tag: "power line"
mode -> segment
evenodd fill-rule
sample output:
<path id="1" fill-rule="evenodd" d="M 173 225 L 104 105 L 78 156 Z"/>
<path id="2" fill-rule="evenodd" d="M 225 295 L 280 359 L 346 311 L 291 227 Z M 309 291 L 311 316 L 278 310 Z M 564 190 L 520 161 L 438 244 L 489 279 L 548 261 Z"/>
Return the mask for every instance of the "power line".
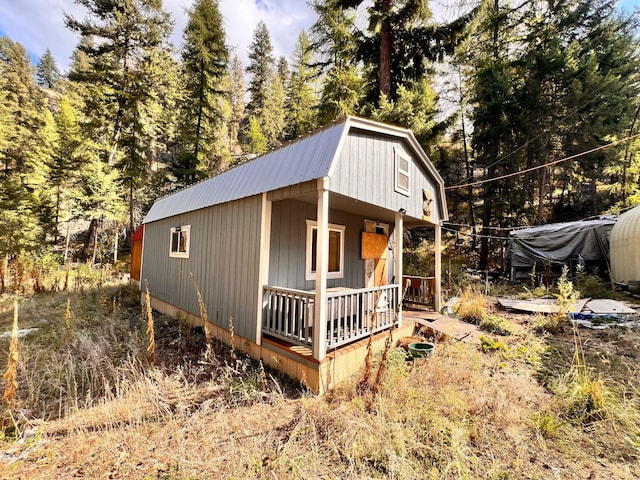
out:
<path id="1" fill-rule="evenodd" d="M 442 230 L 469 237 L 503 240 L 524 240 L 537 239 L 541 238 L 540 235 L 520 235 L 516 237 L 478 234 L 469 233 L 442 226 Z M 545 232 L 544 239 L 555 238 L 560 238 L 566 236 L 568 233 L 557 231 L 559 232 Z M 586 231 L 593 230 L 599 227 L 599 225 L 595 225 L 581 231 Z M 534 227 L 523 227 L 526 228 L 536 228 Z M 511 231 L 515 231 L 515 229 L 511 229 Z"/>
<path id="2" fill-rule="evenodd" d="M 495 162 L 484 168 L 490 168 L 498 164 L 511 156 L 524 148 L 531 143 L 535 141 L 548 133 L 550 129 L 546 128 L 540 133 L 515 149 L 499 158 Z M 587 102 L 573 111 L 569 113 L 559 120 L 557 122 L 562 122 L 579 113 L 580 111 L 591 103 L 599 99 L 603 94 L 597 94 L 591 99 Z M 465 182 L 473 177 L 472 176 L 464 179 L 461 183 Z"/>
<path id="3" fill-rule="evenodd" d="M 590 150 L 557 160 L 540 165 L 516 172 L 511 173 L 492 178 L 481 180 L 460 185 L 445 187 L 445 190 L 449 190 L 469 187 L 470 186 L 475 186 L 524 174 L 564 162 L 570 160 L 602 150 L 606 149 L 624 142 L 640 137 L 640 133 L 594 148 Z"/>
<path id="4" fill-rule="evenodd" d="M 456 226 L 470 228 L 482 229 L 497 230 L 508 231 L 512 231 L 520 229 L 531 228 L 535 226 L 523 226 L 503 227 L 493 226 L 485 227 L 481 225 L 473 225 L 467 224 L 457 223 L 446 221 L 445 224 L 452 226 Z"/>

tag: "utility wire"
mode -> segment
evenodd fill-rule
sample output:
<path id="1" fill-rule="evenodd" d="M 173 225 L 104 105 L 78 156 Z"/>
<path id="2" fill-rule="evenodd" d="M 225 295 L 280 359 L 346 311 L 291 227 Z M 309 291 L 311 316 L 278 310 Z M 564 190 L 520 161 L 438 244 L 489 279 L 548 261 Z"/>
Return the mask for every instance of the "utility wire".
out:
<path id="1" fill-rule="evenodd" d="M 594 148 L 590 150 L 557 160 L 540 165 L 516 172 L 511 173 L 492 178 L 481 180 L 460 185 L 445 187 L 445 190 L 448 190 L 464 188 L 471 186 L 475 186 L 520 175 L 561 163 L 570 160 L 602 150 L 606 149 L 624 142 L 640 137 L 640 133 Z"/>
<path id="2" fill-rule="evenodd" d="M 448 231 L 453 233 L 469 237 L 482 238 L 494 239 L 505 240 L 509 240 L 509 237 L 502 237 L 491 235 L 476 234 L 468 233 L 449 228 L 442 226 L 442 230 Z"/>
<path id="3" fill-rule="evenodd" d="M 456 226 L 469 228 L 484 229 L 494 230 L 511 231 L 521 229 L 532 228 L 536 226 L 523 226 L 503 227 L 493 226 L 485 227 L 481 225 L 476 225 L 474 226 L 469 224 L 455 223 L 447 221 L 442 223 L 451 226 Z"/>
<path id="4" fill-rule="evenodd" d="M 531 143 L 535 141 L 548 133 L 550 129 L 547 128 L 540 133 L 513 150 L 499 158 L 495 162 L 484 168 L 490 168 L 498 164 L 524 148 Z M 579 113 L 580 111 L 591 103 L 599 99 L 603 94 L 597 94 L 591 99 L 587 102 L 573 111 L 569 113 L 559 120 L 557 121 L 562 122 Z M 468 177 L 460 182 L 463 183 L 474 177 Z"/>
<path id="5" fill-rule="evenodd" d="M 539 235 L 534 235 L 528 236 L 524 235 L 520 235 L 516 237 L 504 236 L 477 234 L 469 233 L 442 226 L 441 229 L 447 231 L 468 237 L 483 238 L 502 240 L 523 240 L 538 239 L 542 237 Z M 564 232 L 558 232 L 554 233 L 545 233 L 544 238 L 546 239 L 558 237 L 558 238 L 568 235 Z M 596 229 L 598 226 L 597 224 L 582 231 L 587 231 Z M 535 228 L 533 227 L 526 227 L 529 228 Z"/>

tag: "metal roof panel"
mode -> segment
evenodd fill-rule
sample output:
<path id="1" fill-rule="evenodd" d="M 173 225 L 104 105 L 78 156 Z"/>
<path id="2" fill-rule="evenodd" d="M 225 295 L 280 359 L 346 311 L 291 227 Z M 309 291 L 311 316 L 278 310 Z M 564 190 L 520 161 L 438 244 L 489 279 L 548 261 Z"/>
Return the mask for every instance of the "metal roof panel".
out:
<path id="1" fill-rule="evenodd" d="M 142 222 L 148 223 L 184 213 L 243 198 L 284 187 L 324 177 L 328 173 L 341 139 L 346 129 L 347 121 L 342 121 L 293 142 L 277 150 L 265 154 L 253 160 L 156 201 Z"/>

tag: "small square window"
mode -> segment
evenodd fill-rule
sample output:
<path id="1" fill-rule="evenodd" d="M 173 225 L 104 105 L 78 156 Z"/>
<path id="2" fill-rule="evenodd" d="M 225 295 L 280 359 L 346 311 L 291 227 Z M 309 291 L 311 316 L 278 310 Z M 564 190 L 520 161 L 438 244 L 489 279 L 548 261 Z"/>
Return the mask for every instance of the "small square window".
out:
<path id="1" fill-rule="evenodd" d="M 395 191 L 402 194 L 409 196 L 410 180 L 409 167 L 410 169 L 410 159 L 406 153 L 400 148 L 396 148 L 394 152 L 395 154 Z"/>
<path id="2" fill-rule="evenodd" d="M 327 278 L 332 279 L 339 278 L 343 278 L 344 274 L 343 270 L 344 266 L 344 239 L 345 227 L 340 225 L 329 224 L 329 253 Z M 317 260 L 317 221 L 307 220 L 307 231 L 306 280 L 315 280 Z"/>
<path id="3" fill-rule="evenodd" d="M 179 258 L 189 258 L 190 232 L 190 225 L 182 226 L 172 227 L 170 231 L 170 247 L 169 256 Z"/>

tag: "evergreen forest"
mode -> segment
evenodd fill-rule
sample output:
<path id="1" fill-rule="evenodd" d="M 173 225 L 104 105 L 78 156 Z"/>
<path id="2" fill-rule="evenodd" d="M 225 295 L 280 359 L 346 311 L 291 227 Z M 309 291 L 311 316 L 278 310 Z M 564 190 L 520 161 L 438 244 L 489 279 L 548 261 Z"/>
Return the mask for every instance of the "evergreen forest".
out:
<path id="1" fill-rule="evenodd" d="M 451 231 L 465 232 L 465 244 L 481 268 L 490 268 L 497 256 L 491 240 L 513 227 L 566 221 L 621 211 L 640 203 L 640 14 L 623 11 L 611 0 L 478 0 L 462 9 L 453 21 L 436 22 L 426 0 L 309 0 L 317 19 L 307 31 L 289 32 L 298 39 L 288 58 L 275 56 L 269 27 L 260 21 L 253 32 L 246 66 L 228 43 L 218 0 L 193 0 L 180 47 L 168 42 L 174 23 L 159 0 L 75 0 L 87 10 L 83 18 L 65 15 L 65 25 L 78 36 L 69 71 L 62 72 L 49 49 L 34 63 L 24 46 L 7 37 L 0 38 L 0 237 L 2 287 L 11 264 L 27 258 L 61 262 L 72 260 L 112 263 L 156 199 L 269 151 L 349 114 L 410 128 L 446 182 Z"/>

